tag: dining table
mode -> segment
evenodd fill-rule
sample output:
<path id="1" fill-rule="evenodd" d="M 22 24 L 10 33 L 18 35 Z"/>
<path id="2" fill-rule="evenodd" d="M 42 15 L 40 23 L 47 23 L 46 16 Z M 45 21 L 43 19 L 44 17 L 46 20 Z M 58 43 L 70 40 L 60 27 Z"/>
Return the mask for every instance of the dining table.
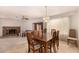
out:
<path id="1" fill-rule="evenodd" d="M 46 33 L 41 36 L 43 37 L 34 36 L 34 40 L 41 42 L 42 42 L 42 43 L 44 46 L 44 52 L 47 53 L 48 51 L 48 42 L 52 40 L 50 35 L 49 34 L 47 35 Z"/>

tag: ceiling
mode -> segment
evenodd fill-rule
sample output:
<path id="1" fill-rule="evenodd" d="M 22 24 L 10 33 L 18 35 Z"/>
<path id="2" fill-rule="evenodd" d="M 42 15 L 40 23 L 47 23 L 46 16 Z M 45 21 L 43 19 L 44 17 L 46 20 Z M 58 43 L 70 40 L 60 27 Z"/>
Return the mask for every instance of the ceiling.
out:
<path id="1" fill-rule="evenodd" d="M 45 7 L 43 6 L 0 6 L 0 17 L 7 17 L 18 16 L 22 16 L 34 18 L 43 17 L 45 16 Z M 77 6 L 48 6 L 47 9 L 48 16 L 51 16 L 64 13 L 69 12 L 71 12 L 77 10 L 79 7 Z"/>

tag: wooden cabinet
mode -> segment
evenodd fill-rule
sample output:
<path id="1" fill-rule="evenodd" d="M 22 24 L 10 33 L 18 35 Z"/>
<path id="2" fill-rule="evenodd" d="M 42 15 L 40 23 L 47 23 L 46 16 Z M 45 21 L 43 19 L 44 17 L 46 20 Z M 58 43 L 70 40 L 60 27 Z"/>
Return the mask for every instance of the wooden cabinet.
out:
<path id="1" fill-rule="evenodd" d="M 40 23 L 34 23 L 34 30 L 39 30 L 37 31 L 42 30 L 43 30 L 43 22 L 38 22 Z"/>

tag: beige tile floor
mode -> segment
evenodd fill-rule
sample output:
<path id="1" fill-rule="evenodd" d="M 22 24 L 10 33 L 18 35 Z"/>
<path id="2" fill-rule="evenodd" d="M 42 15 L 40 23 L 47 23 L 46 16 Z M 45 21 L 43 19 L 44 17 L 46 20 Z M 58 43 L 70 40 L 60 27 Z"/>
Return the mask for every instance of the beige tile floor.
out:
<path id="1" fill-rule="evenodd" d="M 5 53 L 26 53 L 28 49 L 27 45 L 28 47 L 27 42 L 27 41 L 26 37 L 21 38 L 23 37 L 9 37 L 7 38 L 0 38 L 0 52 Z M 79 52 L 79 48 L 77 48 L 73 45 L 67 45 L 67 42 L 63 41 L 60 41 L 60 43 L 59 50 L 56 52 L 61 53 L 78 53 Z"/>
<path id="2" fill-rule="evenodd" d="M 26 37 L 21 38 L 23 37 L 6 37 L 4 38 L 0 38 L 0 52 L 25 52 L 27 49 L 27 41 Z"/>

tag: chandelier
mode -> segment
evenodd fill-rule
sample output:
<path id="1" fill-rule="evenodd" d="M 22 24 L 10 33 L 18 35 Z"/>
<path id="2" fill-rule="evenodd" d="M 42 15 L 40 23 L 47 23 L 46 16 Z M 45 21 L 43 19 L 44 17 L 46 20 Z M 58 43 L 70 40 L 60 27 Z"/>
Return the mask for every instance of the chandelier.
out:
<path id="1" fill-rule="evenodd" d="M 47 6 L 45 6 L 45 17 L 43 19 L 46 23 L 50 18 L 47 13 Z"/>

